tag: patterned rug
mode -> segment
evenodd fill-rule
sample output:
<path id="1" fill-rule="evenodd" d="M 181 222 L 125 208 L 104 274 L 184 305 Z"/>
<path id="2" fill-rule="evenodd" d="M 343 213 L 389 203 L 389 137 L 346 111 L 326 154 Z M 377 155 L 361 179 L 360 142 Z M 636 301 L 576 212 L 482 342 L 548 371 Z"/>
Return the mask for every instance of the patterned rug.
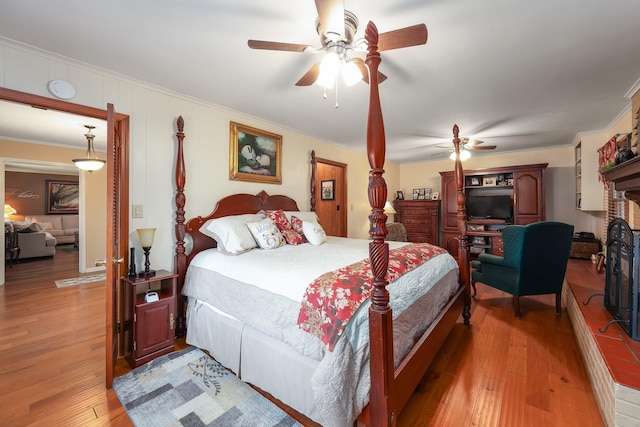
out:
<path id="1" fill-rule="evenodd" d="M 87 275 L 68 279 L 56 280 L 55 283 L 58 288 L 62 288 L 100 281 L 104 281 L 106 278 L 106 273 L 98 273 L 100 274 Z"/>
<path id="2" fill-rule="evenodd" d="M 197 348 L 189 348 L 163 356 L 114 379 L 113 388 L 135 426 L 139 427 L 188 426 L 244 426 L 248 427 L 301 426 L 294 419 L 223 367 L 213 359 Z"/>

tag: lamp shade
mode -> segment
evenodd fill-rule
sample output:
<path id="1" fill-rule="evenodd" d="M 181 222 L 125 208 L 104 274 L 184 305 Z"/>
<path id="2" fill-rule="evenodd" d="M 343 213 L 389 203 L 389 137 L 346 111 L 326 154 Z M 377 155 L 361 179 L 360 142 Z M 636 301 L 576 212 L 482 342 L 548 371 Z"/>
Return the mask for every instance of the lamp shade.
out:
<path id="1" fill-rule="evenodd" d="M 85 171 L 92 172 L 101 169 L 107 161 L 98 158 L 96 154 L 93 146 L 93 142 L 95 135 L 90 131 L 96 127 L 89 125 L 84 125 L 88 130 L 85 136 L 87 140 L 87 149 L 86 156 L 83 158 L 73 159 L 74 164 L 80 169 Z"/>
<path id="2" fill-rule="evenodd" d="M 4 217 L 7 218 L 11 215 L 15 215 L 17 212 L 11 205 L 7 204 L 5 204 L 4 207 Z"/>
<path id="3" fill-rule="evenodd" d="M 136 232 L 137 232 L 139 241 L 140 241 L 141 247 L 146 248 L 150 248 L 153 244 L 156 228 L 144 228 L 142 229 L 137 229 Z"/>
<path id="4" fill-rule="evenodd" d="M 397 213 L 393 207 L 391 203 L 392 202 L 386 201 L 385 205 L 383 209 L 385 213 L 390 214 L 395 214 Z"/>

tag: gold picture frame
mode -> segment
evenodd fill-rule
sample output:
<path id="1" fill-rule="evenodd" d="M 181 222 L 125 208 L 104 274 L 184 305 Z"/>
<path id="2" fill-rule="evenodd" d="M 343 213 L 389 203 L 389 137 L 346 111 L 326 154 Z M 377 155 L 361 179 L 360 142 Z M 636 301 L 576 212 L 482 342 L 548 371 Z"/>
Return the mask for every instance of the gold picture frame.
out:
<path id="1" fill-rule="evenodd" d="M 282 184 L 282 136 L 262 130 L 230 121 L 230 152 L 229 157 L 230 161 L 229 180 L 235 180 L 252 182 Z"/>

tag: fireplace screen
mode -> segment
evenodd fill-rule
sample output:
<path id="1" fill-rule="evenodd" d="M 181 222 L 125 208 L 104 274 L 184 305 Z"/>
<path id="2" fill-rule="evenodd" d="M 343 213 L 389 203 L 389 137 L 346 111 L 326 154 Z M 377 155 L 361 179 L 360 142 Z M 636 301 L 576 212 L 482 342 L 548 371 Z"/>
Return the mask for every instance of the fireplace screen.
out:
<path id="1" fill-rule="evenodd" d="M 617 321 L 633 339 L 640 341 L 638 334 L 638 317 L 639 313 L 638 294 L 638 286 L 639 276 L 638 271 L 639 259 L 640 236 L 634 236 L 634 232 L 624 220 L 618 217 L 610 222 L 607 231 L 605 291 L 604 302 L 605 306 L 615 319 L 612 323 Z"/>

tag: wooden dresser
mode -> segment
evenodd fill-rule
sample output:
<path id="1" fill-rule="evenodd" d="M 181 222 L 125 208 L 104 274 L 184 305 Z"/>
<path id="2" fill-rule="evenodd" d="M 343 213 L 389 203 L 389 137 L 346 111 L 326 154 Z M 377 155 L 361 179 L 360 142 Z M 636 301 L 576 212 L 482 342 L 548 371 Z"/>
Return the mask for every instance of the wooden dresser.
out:
<path id="1" fill-rule="evenodd" d="M 403 224 L 406 230 L 408 241 L 412 242 L 427 243 L 435 245 L 439 245 L 439 224 L 440 200 L 396 200 L 392 203 L 396 212 L 395 221 Z"/>

